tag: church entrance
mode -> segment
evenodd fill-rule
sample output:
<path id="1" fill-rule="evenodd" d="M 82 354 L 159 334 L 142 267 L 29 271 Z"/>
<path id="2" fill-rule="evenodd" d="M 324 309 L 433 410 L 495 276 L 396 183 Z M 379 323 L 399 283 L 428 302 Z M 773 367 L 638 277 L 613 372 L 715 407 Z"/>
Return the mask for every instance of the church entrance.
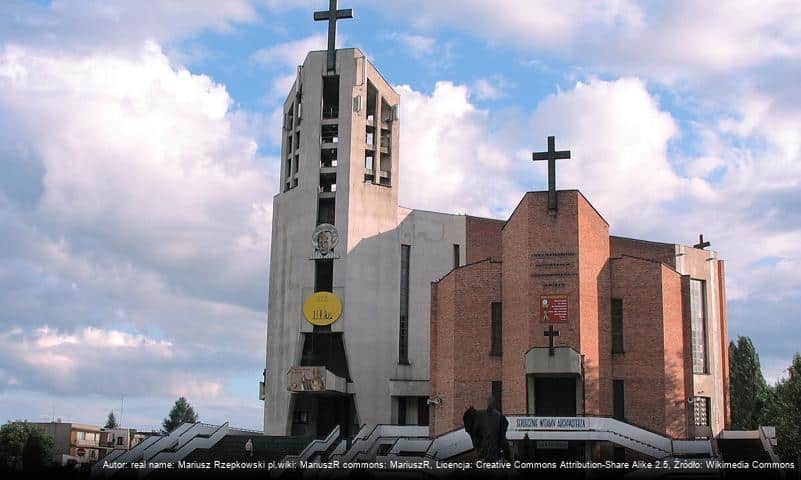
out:
<path id="1" fill-rule="evenodd" d="M 572 376 L 570 377 L 545 377 L 535 376 L 534 381 L 534 414 L 537 416 L 576 416 L 576 378 Z"/>

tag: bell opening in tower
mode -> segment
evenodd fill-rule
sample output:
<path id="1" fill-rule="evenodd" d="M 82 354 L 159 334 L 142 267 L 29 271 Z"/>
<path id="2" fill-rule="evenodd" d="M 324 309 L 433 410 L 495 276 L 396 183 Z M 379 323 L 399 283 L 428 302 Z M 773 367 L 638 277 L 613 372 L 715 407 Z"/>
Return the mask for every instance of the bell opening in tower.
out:
<path id="1" fill-rule="evenodd" d="M 322 119 L 334 119 L 338 118 L 339 108 L 339 75 L 329 75 L 323 77 L 322 114 Z"/>

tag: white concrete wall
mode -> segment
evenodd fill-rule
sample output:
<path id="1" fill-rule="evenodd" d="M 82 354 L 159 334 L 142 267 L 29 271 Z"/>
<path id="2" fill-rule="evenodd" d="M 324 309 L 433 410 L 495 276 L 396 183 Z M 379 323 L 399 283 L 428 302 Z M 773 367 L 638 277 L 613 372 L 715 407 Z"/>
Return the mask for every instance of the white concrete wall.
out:
<path id="1" fill-rule="evenodd" d="M 717 252 L 709 250 L 702 250 L 677 244 L 676 249 L 676 267 L 678 272 L 683 275 L 688 275 L 693 279 L 706 281 L 706 311 L 707 323 L 706 327 L 707 343 L 708 374 L 693 374 L 693 395 L 698 396 L 710 397 L 710 417 L 712 434 L 716 436 L 724 429 L 725 420 L 723 355 L 722 345 L 728 345 L 728 339 L 722 339 L 720 303 L 721 286 L 719 285 Z"/>
<path id="2" fill-rule="evenodd" d="M 397 105 L 401 98 L 357 49 L 337 51 L 337 72 L 340 76 L 340 102 L 336 205 L 336 226 L 341 236 L 335 251 L 342 257 L 334 262 L 334 291 L 343 299 L 343 315 L 332 327 L 332 331 L 342 331 L 352 383 L 347 388 L 354 396 L 359 423 L 390 423 L 392 410 L 391 395 L 426 395 L 428 391 L 430 283 L 450 271 L 453 265 L 453 244 L 460 244 L 463 264 L 465 252 L 465 217 L 399 208 L 397 202 L 400 180 L 398 172 L 399 121 L 391 122 L 392 182 L 390 187 L 364 182 L 364 161 L 367 79 L 391 105 Z M 302 317 L 302 302 L 314 289 L 311 235 L 316 223 L 319 177 L 322 76 L 325 66 L 325 52 L 311 52 L 304 62 L 300 77 L 303 95 L 299 179 L 299 187 L 283 192 L 284 174 L 281 180 L 282 192 L 274 197 L 268 311 L 267 367 L 265 410 L 265 433 L 279 435 L 290 434 L 293 396 L 287 392 L 286 374 L 290 367 L 299 365 L 304 331 L 311 331 L 311 326 Z M 398 339 L 400 296 L 400 243 L 411 244 L 409 365 L 398 365 Z M 297 83 L 289 93 L 284 113 L 295 99 Z M 353 99 L 362 96 L 360 112 L 353 112 Z M 282 166 L 286 157 L 285 144 L 282 150 Z"/>

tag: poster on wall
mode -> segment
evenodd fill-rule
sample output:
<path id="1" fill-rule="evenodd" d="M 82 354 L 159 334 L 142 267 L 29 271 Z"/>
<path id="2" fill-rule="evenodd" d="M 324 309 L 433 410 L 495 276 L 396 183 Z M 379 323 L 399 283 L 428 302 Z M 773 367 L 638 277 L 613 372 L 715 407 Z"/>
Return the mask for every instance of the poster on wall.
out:
<path id="1" fill-rule="evenodd" d="M 568 302 L 567 295 L 544 295 L 540 297 L 540 321 L 543 323 L 567 323 L 568 319 Z"/>

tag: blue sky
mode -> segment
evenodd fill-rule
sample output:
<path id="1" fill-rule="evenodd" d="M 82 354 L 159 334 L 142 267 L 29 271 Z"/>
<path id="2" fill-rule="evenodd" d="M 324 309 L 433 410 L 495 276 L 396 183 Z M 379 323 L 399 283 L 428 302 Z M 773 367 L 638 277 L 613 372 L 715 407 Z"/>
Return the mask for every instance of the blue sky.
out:
<path id="1" fill-rule="evenodd" d="M 326 1 L 214 0 L 159 2 L 61 0 L 49 2 L 10 1 L 0 4 L 0 343 L 0 420 L 51 418 L 98 423 L 124 399 L 123 424 L 155 429 L 177 395 L 187 395 L 204 420 L 260 429 L 263 420 L 257 388 L 264 360 L 271 199 L 277 187 L 281 102 L 306 51 L 325 47 L 325 24 L 312 22 L 312 10 L 326 8 Z M 613 234 L 689 244 L 702 232 L 727 262 L 730 335 L 750 335 L 756 343 L 768 378 L 777 379 L 800 347 L 801 241 L 801 35 L 801 8 L 796 2 L 720 3 L 674 2 L 667 6 L 631 1 L 351 1 L 339 6 L 355 8 L 357 18 L 340 22 L 340 46 L 360 47 L 401 94 L 401 201 L 405 206 L 505 218 L 525 191 L 545 187 L 545 166 L 530 163 L 530 151 L 544 149 L 546 135 L 557 135 L 557 147 L 572 149 L 573 159 L 559 164 L 559 187 L 581 189 L 609 221 Z"/>

